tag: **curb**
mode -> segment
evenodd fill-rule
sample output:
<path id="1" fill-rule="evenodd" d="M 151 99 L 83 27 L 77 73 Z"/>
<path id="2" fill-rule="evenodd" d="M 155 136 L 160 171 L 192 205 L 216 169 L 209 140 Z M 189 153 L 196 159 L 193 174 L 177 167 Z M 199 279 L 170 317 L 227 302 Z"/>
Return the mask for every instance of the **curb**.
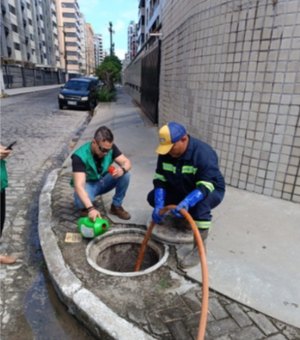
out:
<path id="1" fill-rule="evenodd" d="M 38 231 L 42 250 L 52 283 L 62 302 L 69 308 L 69 312 L 82 322 L 93 334 L 102 339 L 116 339 L 129 340 L 136 339 L 147 340 L 156 339 L 144 332 L 126 320 L 118 316 L 114 311 L 109 308 L 96 296 L 84 287 L 82 283 L 68 267 L 64 261 L 62 254 L 57 244 L 57 240 L 52 228 L 55 222 L 52 218 L 51 200 L 51 195 L 57 180 L 60 169 L 56 169 L 51 172 L 47 178 L 39 199 Z"/>

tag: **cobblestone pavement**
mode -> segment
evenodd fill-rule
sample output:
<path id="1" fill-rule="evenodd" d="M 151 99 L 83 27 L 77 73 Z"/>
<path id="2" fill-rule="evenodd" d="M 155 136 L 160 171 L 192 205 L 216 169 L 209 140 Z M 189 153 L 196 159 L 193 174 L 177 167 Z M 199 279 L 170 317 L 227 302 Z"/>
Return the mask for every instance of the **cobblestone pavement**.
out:
<path id="1" fill-rule="evenodd" d="M 7 145 L 12 141 L 18 140 L 11 155 L 7 160 L 7 165 L 9 176 L 9 186 L 6 191 L 7 203 L 5 227 L 1 244 L 1 252 L 6 251 L 17 256 L 18 260 L 14 266 L 0 266 L 1 295 L 0 304 L 0 320 L 1 324 L 0 339 L 29 339 L 34 338 L 39 327 L 38 323 L 43 323 L 43 309 L 46 303 L 46 299 L 42 292 L 43 285 L 40 273 L 40 267 L 44 265 L 42 255 L 38 245 L 37 224 L 37 215 L 38 195 L 46 175 L 54 167 L 60 166 L 72 148 L 81 130 L 86 124 L 90 114 L 84 111 L 58 111 L 57 106 L 57 90 L 51 90 L 6 98 L 1 100 L 1 143 Z M 49 319 L 45 322 L 49 327 L 42 330 L 47 334 L 53 325 Z"/>
<path id="2" fill-rule="evenodd" d="M 167 264 L 157 270 L 153 273 L 142 276 L 129 278 L 109 276 L 102 274 L 90 267 L 86 259 L 85 250 L 89 240 L 84 239 L 78 243 L 64 243 L 66 232 L 76 232 L 76 221 L 79 216 L 72 204 L 72 190 L 69 184 L 71 174 L 64 172 L 59 177 L 52 193 L 52 211 L 55 219 L 54 230 L 60 248 L 66 263 L 87 288 L 115 312 L 153 337 L 159 339 L 170 339 L 183 340 L 196 339 L 197 335 L 201 305 L 201 286 L 197 283 L 187 279 L 177 266 L 177 261 L 174 247 L 170 247 L 170 254 Z M 260 339 L 279 340 L 287 339 L 292 340 L 300 339 L 300 330 L 283 323 L 236 302 L 214 291 L 210 291 L 209 300 L 209 309 L 206 340 L 256 340 Z M 104 218 L 107 218 L 101 200 L 97 202 Z M 112 228 L 117 226 L 112 224 Z M 127 225 L 122 225 L 125 229 Z"/>

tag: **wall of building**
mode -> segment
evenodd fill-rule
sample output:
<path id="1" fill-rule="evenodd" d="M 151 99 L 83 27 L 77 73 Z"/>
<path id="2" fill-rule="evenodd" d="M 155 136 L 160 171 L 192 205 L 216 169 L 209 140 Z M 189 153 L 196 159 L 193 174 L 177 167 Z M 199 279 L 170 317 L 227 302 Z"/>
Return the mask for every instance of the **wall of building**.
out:
<path id="1" fill-rule="evenodd" d="M 124 84 L 129 95 L 134 98 L 134 99 L 139 105 L 141 102 L 141 79 L 142 63 L 142 59 L 140 54 L 123 72 L 122 78 L 123 84 Z"/>
<path id="2" fill-rule="evenodd" d="M 176 120 L 186 125 L 190 133 L 211 144 L 217 151 L 221 168 L 229 185 L 246 190 L 300 203 L 300 125 L 299 121 L 300 89 L 300 0 L 241 0 L 237 1 L 221 0 L 175 0 L 164 2 L 163 13 L 159 119 L 160 125 L 170 120 Z"/>

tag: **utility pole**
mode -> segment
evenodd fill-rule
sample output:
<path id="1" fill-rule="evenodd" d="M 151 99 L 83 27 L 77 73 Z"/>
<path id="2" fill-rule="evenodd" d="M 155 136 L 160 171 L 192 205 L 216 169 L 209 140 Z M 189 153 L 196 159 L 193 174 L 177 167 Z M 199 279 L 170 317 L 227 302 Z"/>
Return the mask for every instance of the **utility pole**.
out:
<path id="1" fill-rule="evenodd" d="M 112 34 L 115 33 L 112 28 L 113 26 L 112 22 L 109 22 L 109 26 L 108 30 L 110 33 L 110 55 L 111 57 L 114 53 L 114 46 L 112 38 Z"/>

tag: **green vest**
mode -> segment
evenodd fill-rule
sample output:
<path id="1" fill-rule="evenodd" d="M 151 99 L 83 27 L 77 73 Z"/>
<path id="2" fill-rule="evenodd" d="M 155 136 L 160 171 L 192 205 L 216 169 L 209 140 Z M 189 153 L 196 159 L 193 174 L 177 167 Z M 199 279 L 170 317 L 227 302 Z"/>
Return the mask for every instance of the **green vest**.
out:
<path id="1" fill-rule="evenodd" d="M 113 161 L 112 156 L 112 150 L 109 151 L 102 159 L 102 166 L 101 173 L 98 173 L 96 164 L 91 150 L 91 146 L 92 142 L 87 142 L 77 149 L 74 153 L 74 155 L 78 156 L 82 161 L 85 165 L 86 171 L 86 181 L 94 181 L 98 180 L 108 171 L 108 167 L 110 166 Z M 70 183 L 73 184 L 73 181 Z"/>
<path id="2" fill-rule="evenodd" d="M 4 160 L 0 160 L 0 165 L 1 165 L 0 169 L 1 185 L 1 191 L 5 189 L 8 185 L 8 177 L 6 167 L 6 161 Z"/>

